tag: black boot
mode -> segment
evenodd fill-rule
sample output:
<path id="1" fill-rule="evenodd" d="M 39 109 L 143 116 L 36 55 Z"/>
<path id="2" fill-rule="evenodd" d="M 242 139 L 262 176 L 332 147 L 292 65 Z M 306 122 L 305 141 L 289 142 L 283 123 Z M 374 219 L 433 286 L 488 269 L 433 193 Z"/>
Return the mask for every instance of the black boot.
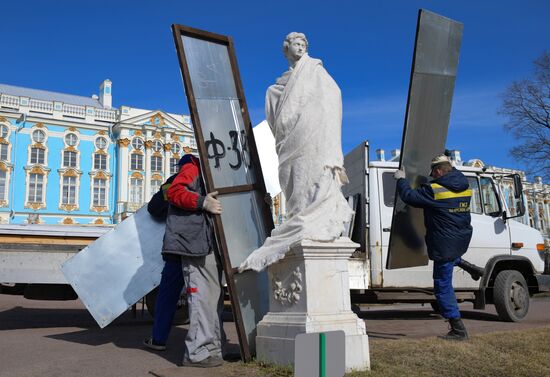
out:
<path id="1" fill-rule="evenodd" d="M 451 340 L 462 341 L 468 339 L 468 334 L 464 325 L 460 318 L 452 319 L 448 319 L 448 321 L 451 329 L 447 334 L 443 336 L 439 336 L 439 338 L 447 340 Z"/>
<path id="2" fill-rule="evenodd" d="M 485 272 L 484 268 L 482 268 L 470 263 L 463 259 L 460 259 L 460 262 L 456 265 L 459 267 L 470 274 L 473 280 L 477 281 L 478 280 L 483 276 Z"/>

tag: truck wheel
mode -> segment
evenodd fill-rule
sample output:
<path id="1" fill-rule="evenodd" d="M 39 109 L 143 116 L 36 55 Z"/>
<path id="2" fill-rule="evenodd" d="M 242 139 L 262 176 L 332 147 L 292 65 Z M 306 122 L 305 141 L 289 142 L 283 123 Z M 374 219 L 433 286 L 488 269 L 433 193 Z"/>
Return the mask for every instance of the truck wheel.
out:
<path id="1" fill-rule="evenodd" d="M 496 278 L 493 290 L 493 300 L 499 317 L 502 321 L 513 322 L 517 322 L 522 320 L 528 312 L 530 299 L 529 292 L 525 279 L 521 273 L 515 270 L 504 270 L 499 273 Z"/>

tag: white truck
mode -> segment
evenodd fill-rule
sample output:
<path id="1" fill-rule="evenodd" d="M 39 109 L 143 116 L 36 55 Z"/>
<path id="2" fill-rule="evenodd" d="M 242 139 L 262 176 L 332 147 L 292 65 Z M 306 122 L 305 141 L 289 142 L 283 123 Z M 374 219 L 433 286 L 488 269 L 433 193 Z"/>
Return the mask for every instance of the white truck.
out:
<path id="1" fill-rule="evenodd" d="M 484 275 L 477 282 L 466 272 L 457 267 L 454 272 L 453 281 L 458 302 L 472 302 L 475 309 L 484 309 L 487 304 L 494 304 L 500 319 L 506 321 L 520 321 L 528 313 L 530 296 L 550 289 L 550 274 L 548 270 L 543 237 L 539 231 L 513 219 L 524 214 L 521 180 L 518 174 L 505 176 L 492 170 L 465 166 L 456 167 L 468 177 L 472 191 L 471 212 L 473 235 L 468 251 L 462 258 L 485 269 Z M 362 245 L 355 253 L 349 263 L 351 297 L 354 304 L 403 302 L 430 303 L 437 311 L 437 305 L 433 295 L 432 262 L 425 266 L 395 269 L 387 269 L 386 264 L 396 190 L 396 184 L 393 174 L 398 168 L 398 162 L 376 161 L 369 163 L 367 142 L 361 144 L 345 156 L 345 165 L 350 181 L 343 189 L 345 196 L 354 197 L 356 214 L 351 238 Z M 512 185 L 512 190 L 505 191 L 502 185 L 505 181 Z M 517 205 L 510 209 L 505 194 Z"/>
<path id="2" fill-rule="evenodd" d="M 62 300 L 77 299 L 76 294 L 66 280 L 62 273 L 60 268 L 63 263 L 82 249 L 110 230 L 113 227 L 106 226 L 27 224 L 0 224 L 0 292 L 4 293 L 21 294 L 30 299 L 53 299 Z"/>

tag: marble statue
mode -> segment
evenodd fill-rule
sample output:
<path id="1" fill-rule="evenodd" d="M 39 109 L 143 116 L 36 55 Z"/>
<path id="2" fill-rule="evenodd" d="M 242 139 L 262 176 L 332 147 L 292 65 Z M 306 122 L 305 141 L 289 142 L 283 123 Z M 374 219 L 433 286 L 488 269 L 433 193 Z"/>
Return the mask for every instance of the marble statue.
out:
<path id="1" fill-rule="evenodd" d="M 348 182 L 343 165 L 343 156 L 341 144 L 342 105 L 340 88 L 323 67 L 321 60 L 312 58 L 307 54 L 308 42 L 304 34 L 293 32 L 288 34 L 283 44 L 283 51 L 289 63 L 289 69 L 267 89 L 265 109 L 267 121 L 274 135 L 279 163 L 279 181 L 286 199 L 287 219 L 283 224 L 274 229 L 263 245 L 252 253 L 239 267 L 240 271 L 251 269 L 259 271 L 282 258 L 292 245 L 304 239 L 329 242 L 339 238 L 344 229 L 344 223 L 348 221 L 353 213 L 341 192 L 341 186 Z"/>

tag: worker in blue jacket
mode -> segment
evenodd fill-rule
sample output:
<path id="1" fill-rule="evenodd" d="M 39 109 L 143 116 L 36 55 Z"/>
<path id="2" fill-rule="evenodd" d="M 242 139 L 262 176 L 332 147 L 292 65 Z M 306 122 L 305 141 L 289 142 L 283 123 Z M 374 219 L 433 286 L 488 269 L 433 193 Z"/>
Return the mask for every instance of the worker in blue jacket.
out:
<path id="1" fill-rule="evenodd" d="M 403 170 L 398 170 L 394 176 L 397 180 L 397 191 L 403 202 L 414 207 L 423 208 L 426 231 L 425 239 L 429 258 L 433 261 L 434 293 L 442 316 L 449 322 L 451 329 L 443 338 L 449 340 L 465 340 L 469 337 L 461 318 L 452 284 L 453 269 L 456 264 L 472 274 L 474 280 L 483 274 L 483 270 L 461 259 L 462 255 L 467 251 L 472 235 L 470 208 L 471 191 L 467 178 L 459 171 L 452 167 L 450 160 L 446 155 L 438 155 L 431 162 L 431 171 L 430 176 L 434 179 L 429 183 L 423 184 L 415 189 L 411 188 Z"/>

